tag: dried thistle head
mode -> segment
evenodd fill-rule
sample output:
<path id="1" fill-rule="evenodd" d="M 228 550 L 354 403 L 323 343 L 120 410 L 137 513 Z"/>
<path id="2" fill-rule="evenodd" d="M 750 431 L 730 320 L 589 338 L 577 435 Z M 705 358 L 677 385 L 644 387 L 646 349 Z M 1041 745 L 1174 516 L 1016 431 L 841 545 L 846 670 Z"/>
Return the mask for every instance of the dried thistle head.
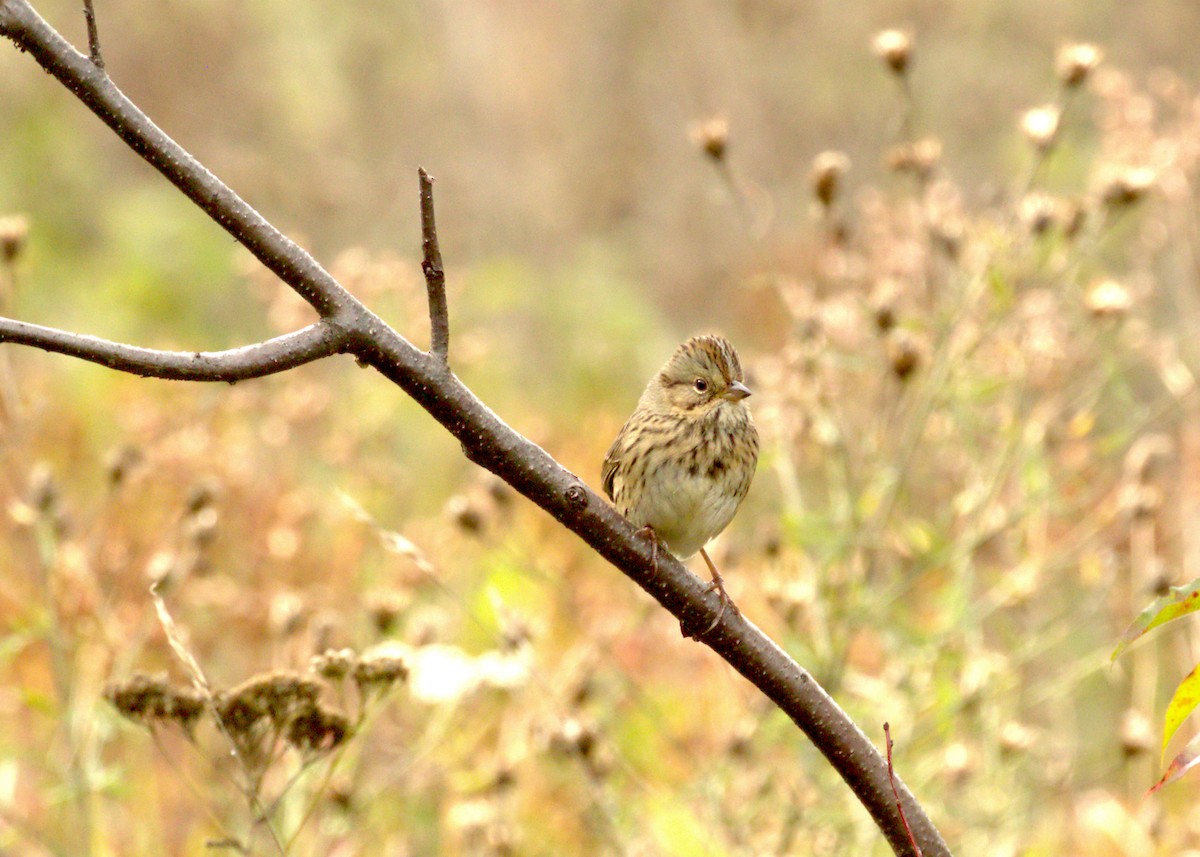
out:
<path id="1" fill-rule="evenodd" d="M 1133 756 L 1147 753 L 1153 750 L 1155 746 L 1154 728 L 1149 718 L 1142 712 L 1134 708 L 1128 708 L 1122 717 L 1118 733 L 1122 749 L 1126 756 Z"/>
<path id="2" fill-rule="evenodd" d="M 450 497 L 445 507 L 445 515 L 463 531 L 470 534 L 478 534 L 483 531 L 486 521 L 485 514 L 479 503 L 464 494 L 460 494 Z"/>
<path id="3" fill-rule="evenodd" d="M 719 116 L 715 116 L 693 123 L 690 128 L 689 135 L 694 144 L 713 160 L 720 163 L 726 158 L 729 136 L 729 124 L 726 118 Z"/>
<path id="4" fill-rule="evenodd" d="M 1085 295 L 1085 305 L 1092 316 L 1096 318 L 1121 318 L 1127 315 L 1133 303 L 1129 290 L 1126 286 L 1114 279 L 1108 278 L 1103 278 L 1094 282 L 1089 286 Z"/>
<path id="5" fill-rule="evenodd" d="M 890 277 L 881 278 L 875 285 L 869 300 L 872 316 L 876 329 L 881 333 L 885 334 L 894 328 L 897 322 L 898 304 L 901 293 L 901 288 L 898 281 Z"/>
<path id="6" fill-rule="evenodd" d="M 1102 59 L 1102 54 L 1098 47 L 1089 43 L 1069 43 L 1060 47 L 1056 56 L 1056 68 L 1059 79 L 1066 88 L 1076 88 L 1085 83 Z"/>
<path id="7" fill-rule="evenodd" d="M 926 136 L 910 143 L 894 146 L 886 152 L 885 161 L 887 167 L 895 172 L 910 173 L 923 182 L 929 180 L 941 159 L 943 147 L 941 140 L 934 136 Z"/>
<path id="8" fill-rule="evenodd" d="M 822 206 L 828 209 L 837 198 L 841 185 L 841 180 L 850 167 L 850 159 L 842 151 L 828 150 L 820 153 L 814 158 L 809 174 L 810 184 L 813 193 Z"/>
<path id="9" fill-rule="evenodd" d="M 552 750 L 567 755 L 572 755 L 587 758 L 592 755 L 596 747 L 598 735 L 594 726 L 576 717 L 566 717 L 550 734 L 549 745 Z"/>
<path id="10" fill-rule="evenodd" d="M 1045 152 L 1052 148 L 1057 140 L 1061 117 L 1061 110 L 1056 105 L 1045 105 L 1027 110 L 1021 117 L 1021 129 L 1028 140 L 1041 152 Z"/>
<path id="11" fill-rule="evenodd" d="M 393 590 L 373 593 L 368 597 L 366 608 L 372 624 L 377 632 L 382 635 L 388 635 L 394 632 L 399 619 L 410 606 L 412 600 L 410 594 Z"/>
<path id="12" fill-rule="evenodd" d="M 1034 745 L 1036 738 L 1036 733 L 1028 726 L 1017 720 L 1009 720 L 1002 725 L 999 735 L 1000 750 L 1006 754 L 1022 754 L 1029 751 Z"/>
<path id="13" fill-rule="evenodd" d="M 1034 191 L 1026 195 L 1019 203 L 1017 212 L 1019 220 L 1032 235 L 1041 235 L 1045 233 L 1055 225 L 1059 218 L 1060 206 L 1055 198 L 1041 191 Z"/>
<path id="14" fill-rule="evenodd" d="M 871 41 L 872 50 L 884 63 L 891 72 L 898 76 L 902 76 L 906 74 L 910 66 L 913 42 L 911 34 L 901 29 L 886 29 L 875 34 Z"/>
<path id="15" fill-rule="evenodd" d="M 1135 204 L 1141 200 L 1154 185 L 1156 178 L 1153 170 L 1147 167 L 1131 167 L 1110 171 L 1101 181 L 1099 195 L 1102 203 L 1111 208 L 1119 208 Z"/>
<path id="16" fill-rule="evenodd" d="M 143 454 L 137 447 L 130 445 L 123 445 L 109 451 L 105 457 L 105 472 L 110 487 L 115 489 L 126 482 L 130 473 L 143 461 Z"/>
<path id="17" fill-rule="evenodd" d="M 902 381 L 907 380 L 919 367 L 922 361 L 922 351 L 919 341 L 913 333 L 902 328 L 895 328 L 889 332 L 886 342 L 886 352 L 888 361 L 893 374 Z"/>
<path id="18" fill-rule="evenodd" d="M 0 218 L 0 258 L 7 264 L 11 264 L 17 260 L 26 245 L 29 231 L 29 221 L 24 215 L 9 215 Z"/>

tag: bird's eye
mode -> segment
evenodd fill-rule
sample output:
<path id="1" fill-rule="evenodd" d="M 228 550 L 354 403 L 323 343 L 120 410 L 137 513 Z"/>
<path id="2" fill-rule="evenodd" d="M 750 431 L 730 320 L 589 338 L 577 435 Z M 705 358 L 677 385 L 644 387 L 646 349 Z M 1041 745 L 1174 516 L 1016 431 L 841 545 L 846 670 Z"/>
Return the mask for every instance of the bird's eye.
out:
<path id="1" fill-rule="evenodd" d="M 707 381 L 702 378 L 697 378 L 693 383 L 694 389 L 699 393 L 703 393 L 707 391 L 709 386 Z"/>

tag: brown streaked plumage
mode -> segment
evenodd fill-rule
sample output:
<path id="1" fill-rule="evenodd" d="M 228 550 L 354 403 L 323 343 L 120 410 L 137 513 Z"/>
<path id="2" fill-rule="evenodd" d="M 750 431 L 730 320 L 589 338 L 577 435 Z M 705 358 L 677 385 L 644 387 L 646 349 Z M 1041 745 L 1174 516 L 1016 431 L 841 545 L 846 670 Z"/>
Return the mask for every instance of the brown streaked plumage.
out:
<path id="1" fill-rule="evenodd" d="M 747 493 L 755 471 L 759 445 L 757 431 L 744 400 L 749 396 L 736 350 L 723 336 L 696 336 L 683 343 L 648 383 L 632 416 L 625 422 L 605 457 L 602 469 L 603 488 L 621 513 L 683 560 L 699 551 L 713 576 L 713 586 L 722 598 L 722 615 L 729 602 L 721 577 L 703 549 L 706 543 L 726 528 Z"/>

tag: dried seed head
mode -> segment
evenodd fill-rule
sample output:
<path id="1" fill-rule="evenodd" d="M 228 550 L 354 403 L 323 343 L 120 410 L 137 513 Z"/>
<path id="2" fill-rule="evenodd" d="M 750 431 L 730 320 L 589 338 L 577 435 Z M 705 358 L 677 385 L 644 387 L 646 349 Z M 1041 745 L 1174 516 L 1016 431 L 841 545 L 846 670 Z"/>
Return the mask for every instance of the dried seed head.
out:
<path id="1" fill-rule="evenodd" d="M 497 506 L 503 508 L 511 505 L 514 495 L 513 489 L 506 483 L 502 480 L 489 474 L 485 484 L 487 492 Z"/>
<path id="2" fill-rule="evenodd" d="M 479 505 L 466 496 L 459 494 L 451 497 L 446 504 L 445 513 L 460 529 L 467 533 L 478 534 L 483 530 L 485 523 L 485 516 Z"/>
<path id="3" fill-rule="evenodd" d="M 1133 756 L 1149 752 L 1155 747 L 1154 729 L 1149 718 L 1145 714 L 1134 708 L 1129 708 L 1123 715 L 1119 729 L 1119 739 L 1124 753 L 1128 756 Z"/>
<path id="4" fill-rule="evenodd" d="M 872 291 L 870 299 L 870 306 L 873 320 L 878 331 L 885 334 L 895 327 L 897 320 L 897 307 L 901 293 L 901 288 L 898 281 L 889 276 L 878 281 Z"/>
<path id="5" fill-rule="evenodd" d="M 217 490 L 216 484 L 211 481 L 205 481 L 195 485 L 190 489 L 185 502 L 186 513 L 194 515 L 206 507 L 210 506 L 214 501 Z"/>
<path id="6" fill-rule="evenodd" d="M 1041 191 L 1035 191 L 1026 195 L 1018 205 L 1018 217 L 1029 232 L 1035 235 L 1042 235 L 1055 225 L 1058 218 L 1059 205 L 1055 198 Z"/>
<path id="7" fill-rule="evenodd" d="M 1022 131 L 1030 142 L 1041 152 L 1046 152 L 1053 146 L 1057 139 L 1061 115 L 1059 108 L 1053 105 L 1047 105 L 1027 110 L 1022 116 L 1021 123 Z"/>
<path id="8" fill-rule="evenodd" d="M 1061 207 L 1062 229 L 1064 237 L 1068 239 L 1073 239 L 1080 233 L 1087 219 L 1086 209 L 1079 202 L 1072 200 L 1062 201 Z"/>
<path id="9" fill-rule="evenodd" d="M 182 526 L 183 534 L 196 548 L 204 548 L 210 545 L 215 537 L 220 518 L 219 512 L 214 506 L 206 505 L 184 517 Z"/>
<path id="10" fill-rule="evenodd" d="M 961 783 L 971 775 L 977 766 L 976 754 L 968 745 L 960 741 L 949 745 L 944 752 L 943 759 L 943 770 L 947 777 L 954 783 Z"/>
<path id="11" fill-rule="evenodd" d="M 330 752 L 344 742 L 350 733 L 350 721 L 342 714 L 316 704 L 297 713 L 288 724 L 284 736 L 286 741 L 300 751 L 311 754 L 317 754 Z"/>
<path id="12" fill-rule="evenodd" d="M 921 349 L 917 338 L 910 332 L 901 328 L 895 328 L 889 332 L 886 345 L 887 358 L 893 373 L 900 380 L 907 380 L 919 366 L 921 362 Z"/>
<path id="13" fill-rule="evenodd" d="M 902 76 L 906 74 L 910 64 L 913 44 L 912 35 L 900 29 L 888 29 L 878 32 L 872 39 L 872 50 L 895 75 Z"/>
<path id="14" fill-rule="evenodd" d="M 820 152 L 814 159 L 810 171 L 810 184 L 814 195 L 825 208 L 829 208 L 837 197 L 843 177 L 850 167 L 850 160 L 843 152 L 832 150 Z"/>
<path id="15" fill-rule="evenodd" d="M 1114 279 L 1108 278 L 1103 278 L 1092 283 L 1087 290 L 1085 297 L 1085 305 L 1093 317 L 1100 318 L 1120 318 L 1127 315 L 1132 306 L 1132 299 L 1127 287 Z"/>
<path id="16" fill-rule="evenodd" d="M 338 650 L 330 649 L 313 656 L 310 661 L 310 670 L 321 677 L 331 681 L 341 681 L 353 670 L 357 663 L 357 656 L 354 651 L 348 648 Z"/>
<path id="17" fill-rule="evenodd" d="M 1066 88 L 1077 88 L 1085 82 L 1101 61 L 1102 53 L 1095 45 L 1087 43 L 1072 43 L 1063 45 L 1058 51 L 1056 58 L 1056 67 L 1059 78 Z"/>
<path id="18" fill-rule="evenodd" d="M 151 727 L 157 724 L 174 723 L 190 735 L 196 721 L 204 711 L 204 699 L 192 688 L 175 688 L 162 676 L 150 676 L 139 673 L 127 681 L 108 685 L 104 691 L 104 696 L 117 710 L 124 717 Z"/>
<path id="19" fill-rule="evenodd" d="M 43 461 L 36 464 L 30 474 L 26 491 L 26 496 L 28 505 L 43 515 L 50 515 L 55 512 L 59 504 L 59 490 L 50 465 Z"/>
<path id="20" fill-rule="evenodd" d="M 249 732 L 262 718 L 267 718 L 277 726 L 285 723 L 298 712 L 306 710 L 315 704 L 320 692 L 320 685 L 314 680 L 296 673 L 284 672 L 274 672 L 253 677 L 221 695 L 218 707 L 226 726 L 232 732 Z"/>
<path id="21" fill-rule="evenodd" d="M 298 593 L 284 591 L 278 593 L 272 598 L 269 609 L 269 625 L 273 635 L 284 640 L 295 635 L 304 629 L 311 612 L 304 600 Z"/>
<path id="22" fill-rule="evenodd" d="M 929 180 L 940 161 L 943 147 L 940 139 L 933 136 L 927 136 L 910 143 L 894 146 L 888 150 L 885 156 L 885 163 L 888 168 L 896 172 L 912 174 L 922 181 Z"/>
<path id="23" fill-rule="evenodd" d="M 693 123 L 690 129 L 690 136 L 694 144 L 698 146 L 704 153 L 715 161 L 719 162 L 723 161 L 727 153 L 729 133 L 729 125 L 727 119 L 717 116 Z"/>
<path id="24" fill-rule="evenodd" d="M 105 471 L 110 487 L 117 488 L 126 481 L 131 471 L 139 465 L 143 459 L 141 451 L 136 447 L 128 445 L 111 449 L 105 458 Z"/>
<path id="25" fill-rule="evenodd" d="M 1155 173 L 1148 167 L 1132 167 L 1113 171 L 1101 182 L 1100 199 L 1107 206 L 1116 208 L 1131 205 L 1140 201 L 1153 186 L 1155 182 Z"/>
<path id="26" fill-rule="evenodd" d="M 395 630 L 399 617 L 407 610 L 411 603 L 411 597 L 407 594 L 395 591 L 372 593 L 367 602 L 367 612 L 376 631 L 382 635 L 389 635 Z"/>
<path id="27" fill-rule="evenodd" d="M 366 695 L 372 692 L 385 693 L 395 682 L 406 680 L 410 670 L 404 659 L 397 655 L 392 655 L 381 652 L 369 652 L 362 655 L 352 670 L 352 676 L 362 694 Z"/>
<path id="28" fill-rule="evenodd" d="M 594 727 L 575 717 L 567 717 L 550 736 L 550 746 L 554 751 L 568 755 L 575 755 L 585 758 L 589 757 L 595 750 L 597 741 L 597 733 Z"/>
<path id="29" fill-rule="evenodd" d="M 1011 720 L 1004 723 L 1001 728 L 999 738 L 1001 751 L 1008 754 L 1024 753 L 1032 748 L 1036 737 L 1032 729 L 1019 721 Z"/>
<path id="30" fill-rule="evenodd" d="M 29 221 L 24 215 L 9 215 L 0 218 L 0 256 L 7 265 L 13 263 L 20 255 L 26 243 L 29 230 Z"/>

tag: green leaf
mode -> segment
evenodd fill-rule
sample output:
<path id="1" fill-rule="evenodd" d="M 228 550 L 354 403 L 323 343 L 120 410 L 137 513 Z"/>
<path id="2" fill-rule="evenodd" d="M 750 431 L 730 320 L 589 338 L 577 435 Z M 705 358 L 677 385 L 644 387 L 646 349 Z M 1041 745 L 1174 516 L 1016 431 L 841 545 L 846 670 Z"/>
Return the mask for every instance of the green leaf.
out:
<path id="1" fill-rule="evenodd" d="M 1162 750 L 1162 754 L 1165 760 L 1165 754 L 1168 743 L 1183 722 L 1200 703 L 1200 664 L 1182 681 L 1176 689 L 1164 715 Z"/>
<path id="2" fill-rule="evenodd" d="M 1200 578 L 1186 585 L 1178 587 L 1172 587 L 1168 593 L 1152 602 L 1135 620 L 1123 635 L 1118 645 L 1110 656 L 1114 661 L 1131 643 L 1147 632 L 1170 621 L 1200 610 Z"/>

